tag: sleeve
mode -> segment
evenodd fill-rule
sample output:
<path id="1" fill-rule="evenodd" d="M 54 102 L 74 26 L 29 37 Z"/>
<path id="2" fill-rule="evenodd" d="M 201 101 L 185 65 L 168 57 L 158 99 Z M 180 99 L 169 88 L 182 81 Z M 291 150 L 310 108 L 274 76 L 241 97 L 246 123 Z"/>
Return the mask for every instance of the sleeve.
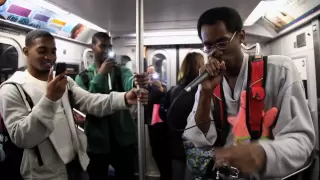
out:
<path id="1" fill-rule="evenodd" d="M 80 76 L 82 75 L 77 75 L 75 79 L 76 84 L 85 90 L 88 91 L 92 93 L 104 93 L 105 91 L 107 81 L 108 82 L 105 76 L 98 74 L 96 74 L 93 78 L 93 79 L 89 81 L 89 87 L 86 86 L 84 82 L 82 77 Z M 88 72 L 86 75 L 89 76 Z"/>
<path id="2" fill-rule="evenodd" d="M 129 91 L 133 88 L 134 80 L 132 71 L 128 68 L 123 66 L 120 67 L 121 72 L 122 86 L 123 84 L 124 91 Z"/>
<path id="3" fill-rule="evenodd" d="M 106 92 L 106 88 L 107 86 L 108 80 L 105 76 L 100 74 L 96 74 L 93 78 L 89 83 L 89 92 L 92 93 L 102 93 Z"/>
<path id="4" fill-rule="evenodd" d="M 315 144 L 315 136 L 314 127 L 304 93 L 304 89 L 301 81 L 296 81 L 281 90 L 278 96 L 278 102 L 280 109 L 277 123 L 273 130 L 274 140 L 264 140 L 258 141 L 263 148 L 266 154 L 266 164 L 264 172 L 262 176 L 273 178 L 280 178 L 292 173 L 304 166 L 310 156 Z"/>
<path id="5" fill-rule="evenodd" d="M 162 121 L 163 120 L 165 123 L 167 120 L 167 111 L 169 110 L 170 106 L 170 100 L 171 94 L 173 87 L 166 93 L 165 93 L 164 97 L 161 98 L 159 111 L 159 115 Z"/>
<path id="6" fill-rule="evenodd" d="M 34 147 L 39 144 L 47 138 L 52 132 L 54 128 L 53 120 L 60 101 L 54 102 L 43 96 L 40 100 L 32 109 L 30 114 L 24 100 L 21 97 L 19 90 L 13 85 L 8 84 L 2 86 L 0 90 L 0 112 L 3 118 L 3 120 L 12 141 L 15 144 L 20 148 L 28 149 Z"/>
<path id="7" fill-rule="evenodd" d="M 79 86 L 85 90 L 88 91 L 88 87 L 85 86 L 83 81 L 80 75 L 77 75 L 75 79 L 75 81 L 77 84 Z"/>
<path id="8" fill-rule="evenodd" d="M 191 112 L 188 117 L 187 122 L 186 130 L 184 132 L 183 136 L 194 144 L 196 147 L 201 148 L 208 148 L 213 146 L 217 138 L 217 134 L 215 126 L 213 122 L 210 123 L 210 126 L 208 131 L 206 135 L 200 130 L 196 124 L 195 119 L 195 115 L 199 104 L 199 100 L 201 88 L 200 84 L 197 91 L 195 95 L 195 100 L 193 108 Z M 210 118 L 213 119 L 213 116 L 211 112 L 210 114 Z M 211 105 L 213 109 L 213 102 Z"/>
<path id="9" fill-rule="evenodd" d="M 116 110 L 120 110 L 129 109 L 126 104 L 125 101 L 125 93 L 127 92 L 112 92 L 109 94 L 102 94 L 98 93 L 94 94 L 87 91 L 86 91 L 77 85 L 72 79 L 68 77 L 69 85 L 73 95 L 73 98 L 75 106 L 79 108 L 79 110 L 85 113 L 91 114 L 98 117 L 102 117 L 115 112 Z"/>

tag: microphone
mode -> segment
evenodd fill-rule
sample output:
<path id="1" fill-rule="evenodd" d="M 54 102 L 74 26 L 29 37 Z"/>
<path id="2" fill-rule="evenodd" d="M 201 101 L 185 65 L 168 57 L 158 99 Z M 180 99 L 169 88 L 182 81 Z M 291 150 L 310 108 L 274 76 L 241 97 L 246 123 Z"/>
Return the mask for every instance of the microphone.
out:
<path id="1" fill-rule="evenodd" d="M 196 78 L 184 88 L 186 92 L 189 92 L 200 84 L 209 76 L 208 72 L 204 72 L 204 73 L 200 75 Z"/>

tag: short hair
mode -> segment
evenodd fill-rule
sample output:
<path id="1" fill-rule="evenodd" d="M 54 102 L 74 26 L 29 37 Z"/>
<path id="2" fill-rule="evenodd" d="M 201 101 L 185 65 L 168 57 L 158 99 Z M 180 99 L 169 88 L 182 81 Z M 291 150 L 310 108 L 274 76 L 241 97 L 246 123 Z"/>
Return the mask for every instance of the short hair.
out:
<path id="1" fill-rule="evenodd" d="M 122 55 L 121 58 L 122 61 L 131 61 L 131 58 L 130 57 L 126 55 Z"/>
<path id="2" fill-rule="evenodd" d="M 92 38 L 92 44 L 96 44 L 98 39 L 103 39 L 110 40 L 111 39 L 109 35 L 107 33 L 103 32 L 98 32 L 94 34 Z"/>
<path id="3" fill-rule="evenodd" d="M 33 40 L 37 39 L 38 38 L 50 38 L 54 39 L 53 35 L 49 32 L 44 30 L 40 30 L 36 29 L 38 30 L 33 30 L 28 33 L 27 33 L 25 41 L 25 44 L 27 47 L 32 46 L 33 42 Z"/>
<path id="4" fill-rule="evenodd" d="M 218 21 L 222 21 L 225 25 L 227 29 L 230 33 L 238 32 L 242 30 L 243 26 L 243 22 L 241 17 L 237 11 L 235 9 L 227 7 L 217 7 L 208 10 L 203 13 L 200 17 L 198 21 L 197 28 L 200 39 L 202 39 L 201 34 L 201 29 L 203 25 L 213 25 L 217 23 Z"/>

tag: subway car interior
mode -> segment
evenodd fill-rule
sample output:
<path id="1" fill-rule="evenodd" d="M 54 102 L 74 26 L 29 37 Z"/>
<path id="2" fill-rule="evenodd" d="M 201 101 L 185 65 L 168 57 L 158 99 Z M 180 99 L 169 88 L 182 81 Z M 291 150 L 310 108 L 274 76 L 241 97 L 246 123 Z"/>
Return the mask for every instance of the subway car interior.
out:
<path id="1" fill-rule="evenodd" d="M 243 28 L 245 32 L 245 41 L 242 45 L 242 51 L 252 55 L 282 55 L 290 57 L 296 66 L 303 83 L 310 113 L 313 121 L 317 139 L 315 148 L 319 150 L 319 126 L 318 121 L 320 109 L 320 0 L 248 0 L 244 1 L 226 0 L 163 0 L 159 1 L 147 0 L 21 0 L 0 0 L 0 69 L 1 83 L 7 80 L 15 71 L 23 71 L 27 68 L 26 57 L 23 52 L 25 45 L 26 34 L 35 29 L 44 29 L 49 31 L 55 38 L 57 50 L 57 62 L 66 62 L 68 75 L 74 79 L 80 73 L 89 67 L 94 61 L 94 55 L 91 47 L 91 40 L 93 35 L 98 32 L 107 32 L 112 39 L 112 51 L 118 64 L 125 66 L 133 72 L 141 73 L 147 71 L 147 67 L 153 66 L 159 80 L 168 90 L 177 84 L 180 68 L 184 59 L 188 53 L 195 52 L 202 54 L 207 63 L 208 56 L 201 50 L 203 45 L 197 31 L 197 22 L 201 14 L 210 8 L 226 6 L 235 9 L 240 15 L 244 23 Z M 149 179 L 160 179 L 160 173 L 152 154 L 149 137 L 148 128 L 145 122 L 143 105 L 138 104 L 136 125 L 137 129 L 137 154 L 135 158 L 135 174 L 140 180 Z M 113 176 L 114 171 L 112 166 L 109 167 L 110 176 Z"/>

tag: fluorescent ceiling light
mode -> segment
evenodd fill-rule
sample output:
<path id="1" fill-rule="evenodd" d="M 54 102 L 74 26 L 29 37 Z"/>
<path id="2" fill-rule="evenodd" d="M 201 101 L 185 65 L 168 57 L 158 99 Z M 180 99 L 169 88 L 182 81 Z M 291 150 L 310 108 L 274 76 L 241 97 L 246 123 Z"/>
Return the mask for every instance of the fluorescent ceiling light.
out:
<path id="1" fill-rule="evenodd" d="M 29 3 L 30 3 L 35 6 L 39 6 L 43 8 L 51 11 L 59 15 L 67 15 L 71 13 L 69 12 L 68 12 L 57 6 L 45 0 L 23 0 L 25 1 Z"/>
<path id="2" fill-rule="evenodd" d="M 151 37 L 168 36 L 183 36 L 198 35 L 197 31 L 193 30 L 187 30 L 189 31 L 183 30 L 179 31 L 167 31 L 151 32 L 146 32 L 144 33 L 144 37 Z M 127 35 L 127 37 L 136 37 L 136 33 Z"/>
<path id="3" fill-rule="evenodd" d="M 262 17 L 270 10 L 274 9 L 275 8 L 279 5 L 280 5 L 279 0 L 278 1 L 274 0 L 275 1 L 261 1 L 251 13 L 247 19 L 245 20 L 244 25 L 245 26 L 250 26 L 252 25 Z"/>

